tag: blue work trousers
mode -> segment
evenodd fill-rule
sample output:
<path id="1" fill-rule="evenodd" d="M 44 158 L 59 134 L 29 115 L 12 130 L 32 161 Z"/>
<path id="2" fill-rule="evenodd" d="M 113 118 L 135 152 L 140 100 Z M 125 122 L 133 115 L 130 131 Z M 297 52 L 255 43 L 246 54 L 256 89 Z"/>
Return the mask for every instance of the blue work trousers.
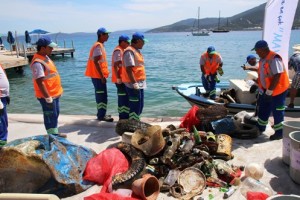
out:
<path id="1" fill-rule="evenodd" d="M 208 75 L 206 79 L 203 73 L 201 78 L 203 86 L 205 89 L 208 94 L 209 92 L 209 97 L 214 100 L 216 97 L 216 83 L 215 79 L 217 74 Z"/>
<path id="2" fill-rule="evenodd" d="M 270 102 L 265 99 L 263 94 L 259 94 L 259 99 L 258 120 L 258 127 L 261 132 L 265 131 L 268 120 L 272 112 L 273 115 L 274 121 L 274 126 L 275 134 L 278 135 L 282 135 L 283 133 L 283 126 L 282 122 L 284 121 L 285 105 L 285 101 L 287 93 L 287 91 L 275 96 L 272 96 L 272 98 Z"/>
<path id="3" fill-rule="evenodd" d="M 2 97 L 1 100 L 3 104 L 4 108 L 3 107 L 3 112 L 0 116 L 0 146 L 4 146 L 2 145 L 6 144 L 7 140 L 8 130 L 8 126 L 7 109 L 6 110 L 7 102 L 7 97 Z"/>
<path id="4" fill-rule="evenodd" d="M 103 84 L 99 78 L 92 78 L 92 82 L 94 86 L 95 92 L 95 97 L 97 105 L 97 118 L 100 119 L 104 118 L 105 114 L 106 116 L 107 106 L 108 99 L 107 96 L 107 87 L 106 83 Z"/>
<path id="5" fill-rule="evenodd" d="M 129 105 L 130 110 L 129 113 L 129 119 L 140 120 L 140 116 L 142 112 L 144 105 L 144 89 L 135 89 L 127 87 L 126 86 L 127 95 L 128 93 Z"/>
<path id="6" fill-rule="evenodd" d="M 38 98 L 39 101 L 42 107 L 44 120 L 44 125 L 48 134 L 58 134 L 58 119 L 60 111 L 59 100 L 59 98 L 57 98 L 53 99 L 53 103 L 50 104 L 46 102 L 47 101 L 43 98 Z"/>
<path id="7" fill-rule="evenodd" d="M 123 83 L 121 84 L 115 84 L 117 88 L 118 102 L 118 107 L 119 119 L 128 119 L 129 117 L 129 110 L 130 112 L 129 106 L 128 97 L 125 84 Z"/>

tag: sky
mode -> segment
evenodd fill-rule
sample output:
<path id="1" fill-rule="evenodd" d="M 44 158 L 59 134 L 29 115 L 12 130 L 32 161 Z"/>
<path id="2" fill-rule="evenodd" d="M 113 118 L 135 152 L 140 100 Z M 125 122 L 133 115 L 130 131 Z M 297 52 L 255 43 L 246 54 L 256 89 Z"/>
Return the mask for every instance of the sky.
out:
<path id="1" fill-rule="evenodd" d="M 24 35 L 25 30 L 31 31 L 34 29 L 43 29 L 53 33 L 62 32 L 66 33 L 83 32 L 94 32 L 101 27 L 106 27 L 109 31 L 113 31 L 133 29 L 149 29 L 172 24 L 178 21 L 190 18 L 197 18 L 198 7 L 200 7 L 200 18 L 213 17 L 218 17 L 220 11 L 222 17 L 230 17 L 237 14 L 265 3 L 268 0 L 71 0 L 0 0 L 1 11 L 0 14 L 0 33 L 6 33 L 9 31 L 16 31 Z"/>

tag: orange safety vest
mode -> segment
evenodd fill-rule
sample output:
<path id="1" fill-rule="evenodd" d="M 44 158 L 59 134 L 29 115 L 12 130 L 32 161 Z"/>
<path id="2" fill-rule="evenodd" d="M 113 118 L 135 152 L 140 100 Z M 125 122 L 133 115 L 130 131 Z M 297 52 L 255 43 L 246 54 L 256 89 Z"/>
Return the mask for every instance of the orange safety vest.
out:
<path id="1" fill-rule="evenodd" d="M 204 64 L 204 71 L 206 75 L 215 74 L 217 73 L 217 70 L 219 66 L 219 63 L 217 61 L 218 56 L 219 58 L 219 54 L 217 53 L 213 54 L 213 55 L 212 59 L 210 59 L 207 52 L 204 52 L 201 57 L 203 58 L 205 63 Z M 212 62 L 209 61 L 211 60 Z"/>
<path id="2" fill-rule="evenodd" d="M 268 89 L 270 87 L 271 83 L 273 80 L 273 74 L 272 76 L 270 65 L 275 56 L 279 56 L 282 59 L 278 54 L 272 51 L 270 51 L 270 52 L 266 57 L 265 61 L 265 65 L 263 66 L 261 61 L 259 62 L 258 75 L 258 79 L 259 87 L 264 90 Z M 289 86 L 289 80 L 287 72 L 284 66 L 284 72 L 282 73 L 278 82 L 278 85 L 274 88 L 272 96 L 275 96 L 280 94 L 287 90 Z M 263 87 L 260 80 L 260 69 L 262 66 L 264 69 L 264 79 L 266 84 L 266 88 L 263 88 Z"/>
<path id="3" fill-rule="evenodd" d="M 121 55 L 120 55 L 122 59 L 124 50 L 119 46 L 118 46 L 114 49 L 112 57 L 112 82 L 115 83 L 117 82 L 117 78 L 116 74 L 119 73 L 122 80 L 122 72 L 123 68 L 122 70 L 123 67 L 119 67 L 119 70 L 116 72 L 114 69 L 114 63 L 113 56 L 115 51 L 119 50 Z M 123 62 L 122 63 L 123 65 Z"/>
<path id="4" fill-rule="evenodd" d="M 52 60 L 49 58 L 48 57 L 37 54 L 34 54 L 33 58 L 30 65 L 31 69 L 34 63 L 37 62 L 41 63 L 44 67 L 44 72 L 45 74 L 43 82 L 48 92 L 51 97 L 56 97 L 60 96 L 63 92 L 63 89 L 61 84 L 61 80 L 56 67 Z M 44 98 L 44 97 L 37 84 L 35 80 L 33 79 L 34 88 L 35 92 L 35 96 L 38 98 Z"/>
<path id="5" fill-rule="evenodd" d="M 89 58 L 87 62 L 87 68 L 86 66 L 85 76 L 87 76 L 93 78 L 102 78 L 100 74 L 98 72 L 94 63 L 93 53 L 95 48 L 99 45 L 102 53 L 101 58 L 99 61 L 100 68 L 104 77 L 106 78 L 109 76 L 108 63 L 106 57 L 106 52 L 103 44 L 99 42 L 95 42 L 90 51 Z"/>
<path id="6" fill-rule="evenodd" d="M 144 59 L 141 53 L 131 46 L 128 46 L 124 51 L 124 55 L 126 51 L 132 51 L 134 55 L 135 63 L 136 64 L 132 69 L 133 75 L 136 81 L 141 81 L 146 80 L 146 76 L 144 64 Z M 124 72 L 122 75 L 122 82 L 129 83 L 131 83 L 131 81 L 128 76 L 125 68 L 124 68 Z M 123 58 L 123 66 L 125 67 L 124 60 Z"/>

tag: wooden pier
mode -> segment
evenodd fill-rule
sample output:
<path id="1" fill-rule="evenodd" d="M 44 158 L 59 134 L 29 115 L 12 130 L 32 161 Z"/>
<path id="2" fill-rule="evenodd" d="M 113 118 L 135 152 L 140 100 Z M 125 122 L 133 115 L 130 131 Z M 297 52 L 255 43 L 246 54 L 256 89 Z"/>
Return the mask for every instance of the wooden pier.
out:
<path id="1" fill-rule="evenodd" d="M 35 46 L 33 45 L 29 47 L 25 47 L 24 45 L 15 45 L 11 46 L 12 51 L 1 48 L 0 51 L 0 63 L 4 69 L 14 68 L 15 67 L 21 67 L 29 64 L 29 61 L 37 51 Z M 75 48 L 74 47 L 73 40 L 71 48 L 66 48 L 66 44 L 64 40 L 63 47 L 59 46 L 53 49 L 51 56 L 60 55 L 64 58 L 65 54 L 70 54 L 72 58 L 73 57 L 74 57 Z"/>
<path id="2" fill-rule="evenodd" d="M 22 48 L 19 52 L 13 51 L 7 51 L 2 55 L 17 55 L 17 54 L 24 57 L 29 57 L 29 58 L 33 57 L 33 55 L 37 52 L 35 48 L 31 47 L 32 48 L 28 48 L 24 51 Z M 53 56 L 57 55 L 61 55 L 63 58 L 65 55 L 66 54 L 70 54 L 72 58 L 73 56 L 74 58 L 74 54 L 75 50 L 74 48 L 61 48 L 57 47 L 59 48 L 54 48 L 51 54 Z"/>
<path id="3" fill-rule="evenodd" d="M 6 55 L 0 54 L 0 63 L 4 69 L 7 69 L 17 67 L 23 66 L 28 64 L 29 63 L 28 58 L 20 56 L 12 55 Z"/>
<path id="4" fill-rule="evenodd" d="M 24 44 L 20 44 L 13 46 L 11 51 L 8 50 L 1 54 L 8 55 L 17 55 L 25 57 L 32 58 L 35 53 L 37 52 L 36 47 L 35 45 L 31 45 L 30 47 L 26 46 L 26 48 Z M 59 46 L 54 48 L 51 54 L 51 56 L 60 55 L 64 58 L 65 54 L 70 54 L 72 58 L 74 55 L 75 50 L 73 41 L 71 41 L 71 48 L 67 48 L 66 46 L 66 42 L 64 40 L 63 45 L 63 47 Z"/>

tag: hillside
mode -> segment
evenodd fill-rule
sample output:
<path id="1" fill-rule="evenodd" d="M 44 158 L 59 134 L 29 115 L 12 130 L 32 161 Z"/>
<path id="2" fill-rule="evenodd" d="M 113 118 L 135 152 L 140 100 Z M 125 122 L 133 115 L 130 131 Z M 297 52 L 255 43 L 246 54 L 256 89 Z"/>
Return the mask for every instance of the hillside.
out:
<path id="1" fill-rule="evenodd" d="M 220 27 L 225 27 L 231 30 L 247 30 L 256 29 L 259 27 L 263 27 L 264 13 L 266 3 L 265 3 L 258 6 L 238 14 L 228 18 L 220 18 Z M 191 32 L 193 28 L 193 25 L 197 19 L 193 18 L 189 18 L 181 21 L 179 21 L 173 24 L 160 27 L 149 30 L 147 32 L 155 33 L 160 32 Z M 214 18 L 206 18 L 200 19 L 199 23 L 201 24 L 201 28 L 211 30 L 217 28 L 218 22 L 218 17 Z M 295 28 L 300 26 L 300 8 L 298 3 L 293 26 Z"/>

